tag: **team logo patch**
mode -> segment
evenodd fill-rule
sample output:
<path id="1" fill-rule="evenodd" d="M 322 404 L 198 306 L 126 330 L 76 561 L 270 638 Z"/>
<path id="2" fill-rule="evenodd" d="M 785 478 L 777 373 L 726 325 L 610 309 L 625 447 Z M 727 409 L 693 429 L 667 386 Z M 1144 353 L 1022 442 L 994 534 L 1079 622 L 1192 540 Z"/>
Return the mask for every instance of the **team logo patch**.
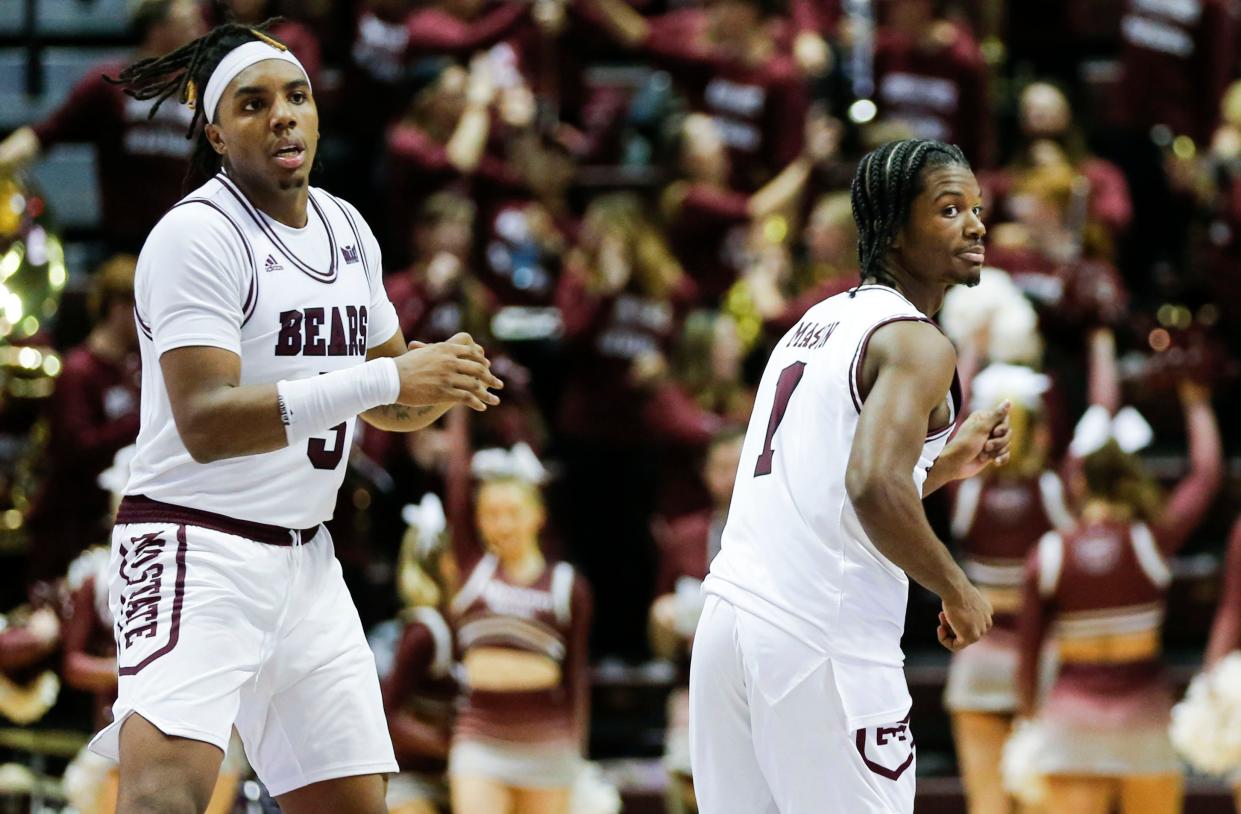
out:
<path id="1" fill-rule="evenodd" d="M 269 254 L 266 259 L 265 264 L 265 271 L 270 272 L 281 270 L 284 268 L 281 264 L 277 262 L 273 255 Z"/>
<path id="2" fill-rule="evenodd" d="M 132 537 L 120 546 L 120 564 L 119 573 L 122 583 L 115 623 L 115 637 L 118 648 L 118 666 L 120 676 L 136 674 L 157 659 L 172 651 L 178 644 L 185 589 L 186 551 L 185 526 L 178 526 L 173 540 L 170 528 Z"/>
<path id="3" fill-rule="evenodd" d="M 353 245 L 341 246 L 341 252 L 346 263 L 349 264 L 357 263 L 359 260 L 359 253 L 357 247 Z"/>
<path id="4" fill-rule="evenodd" d="M 856 730 L 855 741 L 857 750 L 867 768 L 873 773 L 889 780 L 896 781 L 908 770 L 913 763 L 915 755 L 915 743 L 909 724 L 910 718 L 908 714 L 903 720 L 892 725 L 880 726 Z"/>

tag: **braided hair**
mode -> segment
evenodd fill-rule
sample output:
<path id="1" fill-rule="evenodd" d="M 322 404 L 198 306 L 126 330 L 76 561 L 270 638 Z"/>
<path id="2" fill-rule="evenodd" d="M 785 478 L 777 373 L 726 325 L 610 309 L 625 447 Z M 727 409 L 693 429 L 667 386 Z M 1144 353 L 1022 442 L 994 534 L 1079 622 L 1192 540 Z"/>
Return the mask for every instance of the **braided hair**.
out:
<path id="1" fill-rule="evenodd" d="M 886 256 L 893 240 L 908 220 L 912 202 L 922 191 L 922 171 L 930 167 L 949 165 L 970 168 L 968 161 L 958 146 L 932 140 L 909 139 L 889 142 L 865 155 L 860 161 L 852 183 L 851 198 L 853 216 L 858 228 L 858 252 L 861 280 L 872 279 L 882 285 L 893 286 L 893 281 L 886 268 Z"/>
<path id="2" fill-rule="evenodd" d="M 122 86 L 124 93 L 137 100 L 156 100 L 147 117 L 152 119 L 162 104 L 175 94 L 178 102 L 190 105 L 194 111 L 186 135 L 187 139 L 196 138 L 186 182 L 195 177 L 204 180 L 218 172 L 221 166 L 221 158 L 211 146 L 203 130 L 206 121 L 201 99 L 211 75 L 226 55 L 239 46 L 253 40 L 265 41 L 284 49 L 285 45 L 263 32 L 281 18 L 272 18 L 254 27 L 236 23 L 218 25 L 205 35 L 162 56 L 141 59 L 123 69 L 117 77 L 104 76 L 105 81 Z"/>

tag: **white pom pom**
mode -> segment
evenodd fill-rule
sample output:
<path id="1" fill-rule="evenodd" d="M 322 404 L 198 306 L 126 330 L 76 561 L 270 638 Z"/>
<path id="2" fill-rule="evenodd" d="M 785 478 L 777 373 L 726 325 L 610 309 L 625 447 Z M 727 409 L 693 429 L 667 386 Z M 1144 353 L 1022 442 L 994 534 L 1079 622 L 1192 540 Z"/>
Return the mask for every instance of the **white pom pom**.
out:
<path id="1" fill-rule="evenodd" d="M 1048 792 L 1046 777 L 1037 770 L 1038 758 L 1046 747 L 1044 736 L 1038 723 L 1033 721 L 1019 721 L 1004 745 L 1001 760 L 1001 769 L 1004 788 L 1023 805 L 1038 808 L 1044 803 Z"/>
<path id="2" fill-rule="evenodd" d="M 585 762 L 579 772 L 573 786 L 570 807 L 571 814 L 621 814 L 622 802 L 618 789 L 603 774 L 598 764 Z"/>
<path id="3" fill-rule="evenodd" d="M 1039 365 L 1043 354 L 1043 342 L 1038 330 L 1037 313 L 1029 302 L 1018 294 L 1015 298 L 1005 301 L 996 308 L 991 316 L 987 354 L 992 361 L 1012 364 Z"/>
<path id="4" fill-rule="evenodd" d="M 1174 747 L 1195 769 L 1210 774 L 1224 775 L 1241 768 L 1241 653 L 1232 653 L 1224 658 L 1210 671 L 1199 675 L 1193 679 L 1183 700 L 1173 708 L 1170 734 Z"/>

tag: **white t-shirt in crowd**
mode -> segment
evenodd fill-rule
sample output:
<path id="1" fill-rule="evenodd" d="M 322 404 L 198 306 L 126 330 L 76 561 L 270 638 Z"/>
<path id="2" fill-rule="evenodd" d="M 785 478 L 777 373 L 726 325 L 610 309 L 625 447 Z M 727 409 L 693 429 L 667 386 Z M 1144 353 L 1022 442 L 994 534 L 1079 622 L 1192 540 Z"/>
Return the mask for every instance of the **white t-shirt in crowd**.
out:
<path id="1" fill-rule="evenodd" d="M 159 359 L 166 351 L 188 346 L 210 346 L 236 353 L 241 359 L 241 386 L 304 378 L 364 363 L 367 351 L 388 341 L 400 328 L 383 286 L 380 250 L 372 232 L 353 206 L 317 188 L 310 188 L 307 225 L 299 229 L 280 224 L 257 209 L 223 171 L 175 205 L 152 230 L 139 256 L 135 285 L 135 309 L 142 361 L 141 426 L 126 493 L 279 527 L 307 528 L 330 519 L 342 481 L 356 422 L 346 421 L 302 443 L 271 452 L 204 463 L 192 461 L 175 425 Z"/>

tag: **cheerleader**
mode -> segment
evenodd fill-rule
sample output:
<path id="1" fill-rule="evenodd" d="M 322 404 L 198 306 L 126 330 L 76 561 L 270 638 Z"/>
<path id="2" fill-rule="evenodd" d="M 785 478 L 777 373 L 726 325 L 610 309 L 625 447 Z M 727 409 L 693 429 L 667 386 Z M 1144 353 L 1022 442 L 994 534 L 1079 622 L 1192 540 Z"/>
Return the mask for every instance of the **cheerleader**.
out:
<path id="1" fill-rule="evenodd" d="M 427 494 L 418 505 L 407 506 L 402 514 L 409 528 L 402 543 L 398 564 L 397 587 L 405 608 L 399 616 L 403 625 L 389 671 L 380 684 L 391 738 L 401 771 L 390 779 L 387 794 L 388 809 L 394 814 L 443 814 L 448 811 L 447 761 L 459 688 L 454 676 L 454 643 L 452 631 L 442 612 L 455 582 L 455 563 L 443 544 L 446 522 L 443 508 L 436 494 Z"/>
<path id="2" fill-rule="evenodd" d="M 475 496 L 475 524 L 484 552 L 472 567 L 461 569 L 466 579 L 449 606 L 462 667 L 464 700 L 457 719 L 449 755 L 449 773 L 453 810 L 457 814 L 568 814 L 572 789 L 583 766 L 582 753 L 587 733 L 589 678 L 586 652 L 592 601 L 589 587 L 568 563 L 548 561 L 539 545 L 546 514 L 540 486 L 546 475 L 540 463 L 523 443 L 511 450 L 484 450 L 473 456 L 472 471 L 479 484 Z"/>
<path id="3" fill-rule="evenodd" d="M 971 385 L 973 409 L 989 409 L 1005 400 L 1011 401 L 1012 450 L 1009 463 L 958 484 L 953 499 L 951 533 L 960 548 L 964 570 L 992 604 L 994 625 L 989 635 L 952 657 L 943 703 L 951 715 L 954 739 L 970 814 L 1006 814 L 1013 810 L 1002 785 L 999 758 L 1016 710 L 1017 620 L 1025 558 L 1037 541 L 1050 530 L 1068 531 L 1073 522 L 1060 478 L 1047 466 L 1050 432 L 1042 399 L 1050 384 L 1048 377 L 1025 367 L 993 363 L 975 377 Z"/>
<path id="4" fill-rule="evenodd" d="M 1151 441 L 1151 429 L 1135 410 L 1126 407 L 1112 419 L 1102 407 L 1091 407 L 1077 426 L 1069 452 L 1081 459 L 1084 499 L 1081 512 L 1071 531 L 1046 533 L 1028 560 L 1019 623 L 1018 709 L 1021 717 L 1032 717 L 1039 745 L 1030 768 L 1047 779 L 1047 811 L 1080 814 L 1106 814 L 1116 805 L 1125 814 L 1178 814 L 1182 803 L 1181 768 L 1168 736 L 1172 695 L 1160 661 L 1160 640 L 1167 588 L 1171 580 L 1170 558 L 1182 547 L 1207 510 L 1220 483 L 1222 471 L 1220 440 L 1208 389 L 1185 382 L 1179 389 L 1188 427 L 1190 471 L 1165 502 L 1135 453 Z M 1038 704 L 1038 665 L 1045 638 L 1056 646 L 1059 671 L 1045 700 Z"/>

